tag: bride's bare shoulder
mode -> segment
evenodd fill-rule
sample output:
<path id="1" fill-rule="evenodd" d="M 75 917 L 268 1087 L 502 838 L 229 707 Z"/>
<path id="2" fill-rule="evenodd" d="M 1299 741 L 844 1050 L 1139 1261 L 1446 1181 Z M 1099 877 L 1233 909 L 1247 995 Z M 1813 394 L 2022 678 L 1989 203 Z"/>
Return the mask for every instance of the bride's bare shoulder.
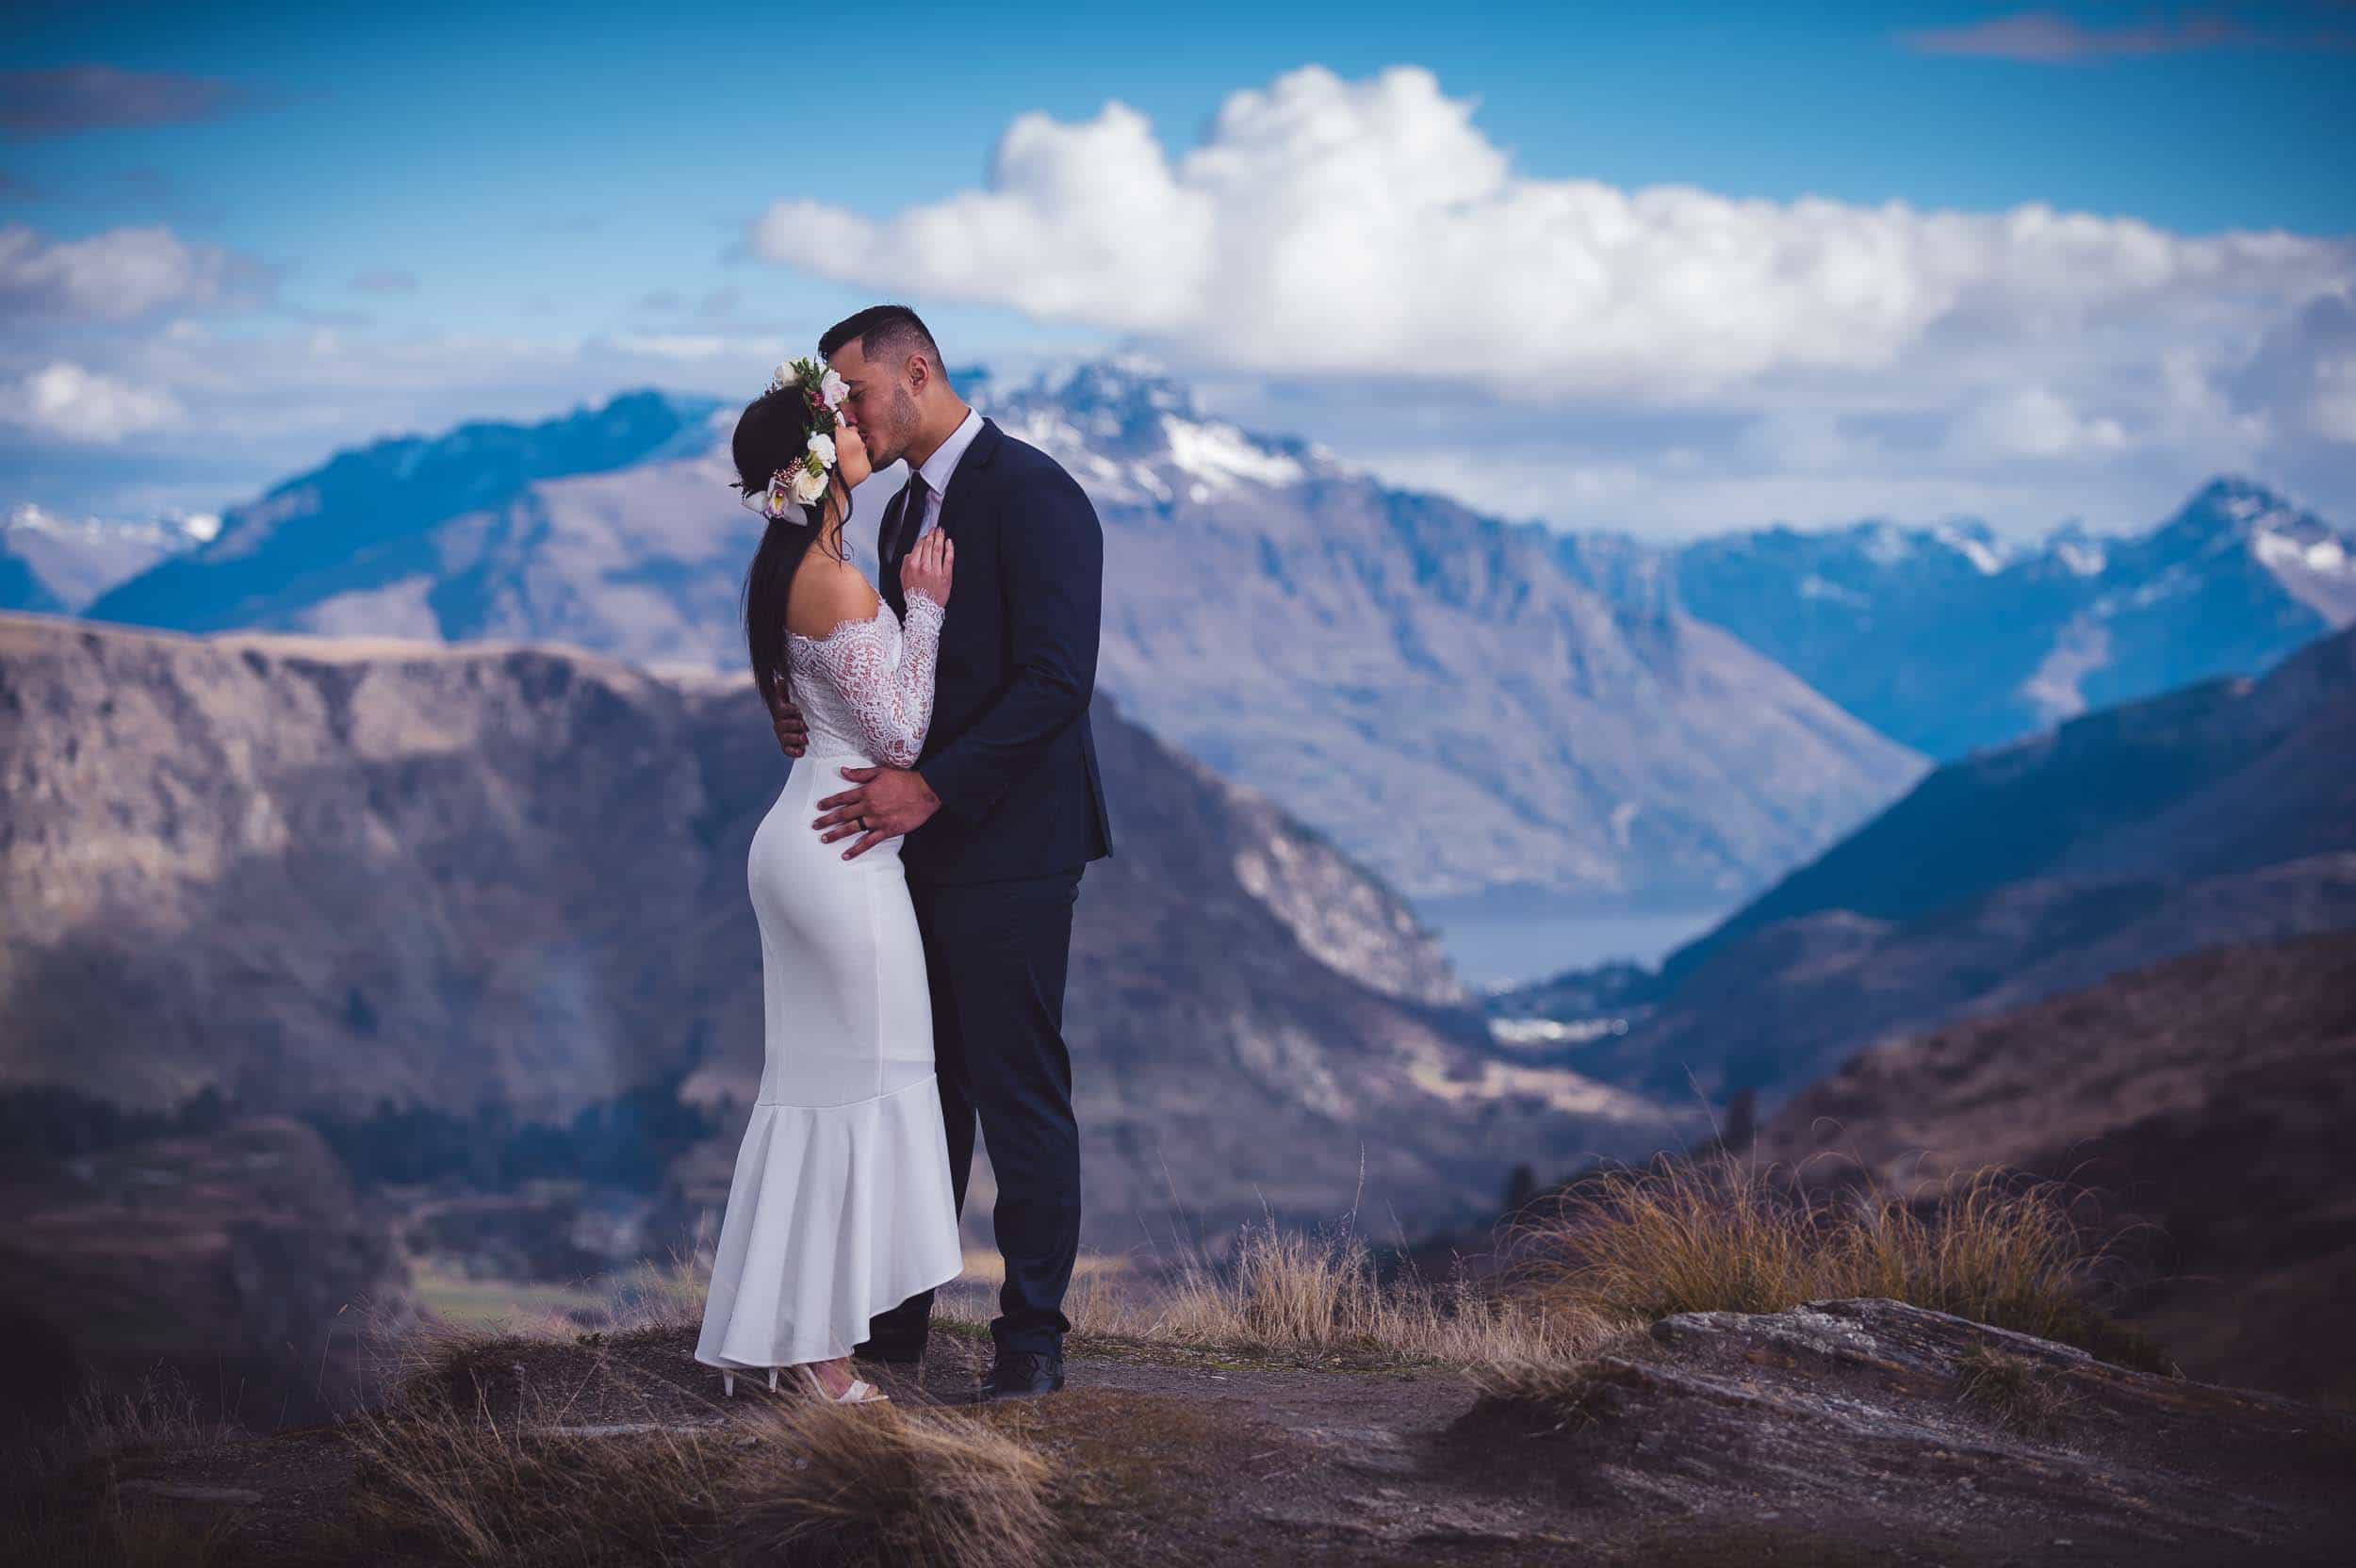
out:
<path id="1" fill-rule="evenodd" d="M 813 549 L 795 572 L 789 596 L 787 622 L 790 631 L 809 638 L 823 638 L 844 622 L 874 619 L 879 600 L 873 587 L 856 564 L 824 556 Z"/>

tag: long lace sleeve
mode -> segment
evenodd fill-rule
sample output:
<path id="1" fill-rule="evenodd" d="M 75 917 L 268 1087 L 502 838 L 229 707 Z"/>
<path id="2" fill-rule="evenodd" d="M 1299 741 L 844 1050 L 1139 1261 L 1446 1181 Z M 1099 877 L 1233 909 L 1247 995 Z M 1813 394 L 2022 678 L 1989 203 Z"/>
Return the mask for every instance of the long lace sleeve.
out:
<path id="1" fill-rule="evenodd" d="M 930 722 L 940 633 L 945 613 L 942 606 L 924 594 L 909 594 L 906 622 L 895 628 L 881 605 L 872 619 L 843 623 L 825 638 L 805 644 L 825 670 L 856 720 L 870 754 L 892 767 L 912 767 L 920 755 Z"/>

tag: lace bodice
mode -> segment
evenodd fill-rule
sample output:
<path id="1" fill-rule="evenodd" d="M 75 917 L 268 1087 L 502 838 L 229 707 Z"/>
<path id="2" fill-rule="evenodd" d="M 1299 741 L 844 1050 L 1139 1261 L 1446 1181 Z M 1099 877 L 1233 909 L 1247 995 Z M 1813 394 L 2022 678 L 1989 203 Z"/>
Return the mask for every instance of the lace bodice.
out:
<path id="1" fill-rule="evenodd" d="M 810 732 L 809 756 L 860 753 L 876 762 L 902 768 L 913 766 L 921 752 L 932 712 L 935 667 L 944 607 L 922 592 L 908 594 L 905 625 L 880 601 L 870 618 L 843 621 L 820 639 L 788 631 L 790 695 L 802 711 Z"/>

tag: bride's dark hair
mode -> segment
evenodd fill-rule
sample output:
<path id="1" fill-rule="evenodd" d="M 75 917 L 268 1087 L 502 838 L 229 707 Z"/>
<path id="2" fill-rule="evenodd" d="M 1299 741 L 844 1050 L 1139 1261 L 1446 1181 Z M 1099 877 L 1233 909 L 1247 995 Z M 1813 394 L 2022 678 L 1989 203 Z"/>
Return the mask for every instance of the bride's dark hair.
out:
<path id="1" fill-rule="evenodd" d="M 746 574 L 741 602 L 748 656 L 764 702 L 774 700 L 776 680 L 788 673 L 787 608 L 793 579 L 812 547 L 821 547 L 826 502 L 839 501 L 846 531 L 853 502 L 838 468 L 828 474 L 828 495 L 810 510 L 811 521 L 806 525 L 788 519 L 770 520 Z M 741 490 L 748 496 L 767 491 L 774 472 L 800 461 L 811 430 L 808 401 L 797 386 L 764 393 L 744 408 L 734 430 L 731 448 Z M 844 559 L 843 534 L 838 532 L 832 558 Z"/>

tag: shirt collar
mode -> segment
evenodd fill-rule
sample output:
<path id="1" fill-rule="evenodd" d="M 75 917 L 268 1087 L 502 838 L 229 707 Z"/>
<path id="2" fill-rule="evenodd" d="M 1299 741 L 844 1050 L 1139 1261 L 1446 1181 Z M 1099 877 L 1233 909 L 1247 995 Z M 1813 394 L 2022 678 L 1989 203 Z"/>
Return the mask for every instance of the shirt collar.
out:
<path id="1" fill-rule="evenodd" d="M 949 482 L 963 454 L 979 433 L 983 421 L 978 411 L 970 408 L 966 417 L 920 467 L 919 471 L 933 495 L 944 496 Z"/>

